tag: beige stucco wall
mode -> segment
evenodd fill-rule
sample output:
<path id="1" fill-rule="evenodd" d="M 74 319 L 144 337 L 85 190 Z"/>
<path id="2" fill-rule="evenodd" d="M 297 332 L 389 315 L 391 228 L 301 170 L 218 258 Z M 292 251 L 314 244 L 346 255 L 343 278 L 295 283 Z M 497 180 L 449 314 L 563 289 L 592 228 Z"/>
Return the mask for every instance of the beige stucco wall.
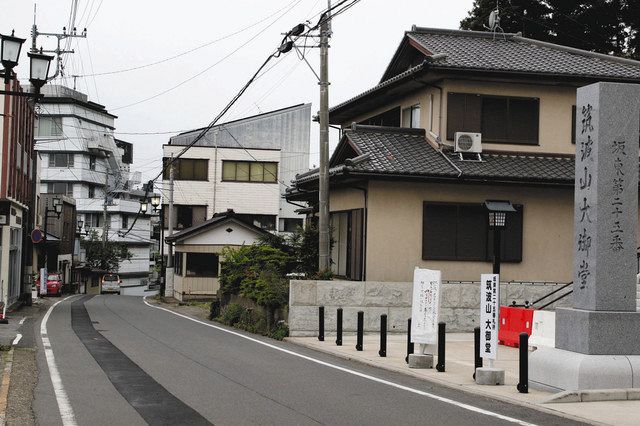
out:
<path id="1" fill-rule="evenodd" d="M 481 273 L 490 273 L 493 265 L 489 262 L 467 261 L 422 261 L 422 227 L 423 205 L 425 201 L 482 203 L 487 199 L 505 199 L 524 206 L 523 243 L 523 259 L 521 263 L 503 263 L 501 268 L 502 280 L 570 282 L 572 277 L 573 193 L 571 189 L 504 186 L 493 187 L 474 185 L 416 183 L 380 181 L 370 181 L 369 186 L 367 235 L 366 248 L 366 280 L 371 281 L 412 281 L 413 270 L 416 266 L 443 270 L 443 280 L 477 281 Z M 332 199 L 337 198 L 342 190 L 337 189 L 333 192 Z M 331 211 L 338 210 L 332 203 Z M 350 192 L 346 192 L 342 195 L 345 199 Z"/>
<path id="2" fill-rule="evenodd" d="M 365 208 L 365 202 L 364 191 L 350 188 L 341 188 L 340 190 L 334 191 L 330 191 L 330 211 L 339 211 Z M 363 184 L 359 187 L 366 188 L 367 184 Z"/>
<path id="3" fill-rule="evenodd" d="M 572 113 L 572 107 L 576 101 L 576 88 L 569 86 L 553 85 L 531 82 L 525 83 L 498 81 L 482 81 L 463 79 L 444 79 L 435 83 L 442 89 L 442 100 L 439 88 L 428 87 L 403 98 L 395 100 L 386 105 L 359 116 L 343 124 L 346 128 L 353 122 L 360 122 L 368 118 L 397 107 L 406 108 L 417 104 L 421 105 L 421 127 L 426 129 L 427 137 L 434 142 L 438 135 L 444 142 L 447 125 L 447 93 L 451 92 L 506 96 L 527 97 L 536 97 L 540 99 L 539 136 L 539 145 L 503 144 L 483 143 L 483 149 L 490 150 L 516 151 L 546 153 L 560 153 L 571 154 L 575 153 L 575 146 L 571 143 Z M 429 107 L 429 95 L 433 95 L 433 111 Z M 432 131 L 428 128 L 430 116 L 434 122 Z M 442 134 L 440 128 L 444 129 Z"/>

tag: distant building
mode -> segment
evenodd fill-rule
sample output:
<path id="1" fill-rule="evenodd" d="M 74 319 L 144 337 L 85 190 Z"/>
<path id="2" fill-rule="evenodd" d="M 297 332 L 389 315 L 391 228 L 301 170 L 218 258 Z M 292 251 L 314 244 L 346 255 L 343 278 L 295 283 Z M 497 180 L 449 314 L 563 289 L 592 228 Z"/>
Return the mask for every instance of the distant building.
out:
<path id="1" fill-rule="evenodd" d="M 53 272 L 59 272 L 61 276 L 63 284 L 68 285 L 73 283 L 72 277 L 73 255 L 75 247 L 76 237 L 76 202 L 73 198 L 58 194 L 40 194 L 39 215 L 42 221 L 42 231 L 45 228 L 44 221 L 48 222 L 46 227 L 47 235 L 46 242 L 41 245 L 45 248 L 46 254 L 45 259 L 42 259 L 42 266 L 46 266 L 47 270 Z M 62 205 L 61 213 L 58 218 L 54 212 L 54 198 L 59 198 Z M 45 211 L 48 208 L 50 211 L 47 220 Z"/>
<path id="2" fill-rule="evenodd" d="M 132 144 L 114 138 L 114 121 L 117 117 L 109 113 L 103 106 L 88 100 L 86 95 L 63 86 L 47 85 L 42 89 L 45 95 L 40 104 L 39 118 L 36 124 L 37 149 L 41 163 L 40 191 L 44 194 L 61 194 L 75 199 L 78 218 L 84 225 L 83 231 L 94 231 L 101 235 L 105 227 L 103 218 L 105 201 L 107 202 L 107 225 L 109 241 L 124 241 L 133 255 L 131 260 L 122 262 L 118 271 L 124 285 L 135 285 L 148 277 L 151 241 L 150 236 L 151 232 L 149 216 L 137 216 L 140 208 L 140 201 L 145 192 L 133 190 L 129 174 L 133 156 Z M 95 276 L 88 288 L 88 292 L 98 292 L 97 280 Z M 121 236 L 121 232 L 130 229 L 135 219 L 135 226 L 125 237 Z"/>
<path id="3" fill-rule="evenodd" d="M 29 278 L 35 269 L 30 235 L 34 227 L 34 215 L 36 202 L 34 192 L 37 166 L 35 162 L 33 124 L 36 116 L 32 102 L 26 97 L 0 94 L 0 248 L 0 261 L 1 301 L 10 305 L 16 302 L 22 293 L 30 292 L 30 282 Z M 15 92 L 23 91 L 15 75 L 8 84 L 3 84 L 3 90 Z"/>
<path id="4" fill-rule="evenodd" d="M 307 171 L 309 159 L 310 104 L 301 104 L 215 126 L 176 162 L 174 201 L 176 212 L 174 223 L 174 230 L 185 229 L 211 218 L 214 213 L 232 209 L 245 220 L 265 229 L 273 231 L 290 231 L 303 222 L 294 211 L 297 207 L 286 202 L 281 196 L 296 174 Z M 171 154 L 177 155 L 199 135 L 202 129 L 197 129 L 172 137 L 162 150 L 165 163 L 170 160 Z M 163 189 L 168 188 L 169 174 L 166 168 L 163 178 Z M 169 228 L 166 219 L 163 228 Z M 162 203 L 167 203 L 166 196 Z"/>

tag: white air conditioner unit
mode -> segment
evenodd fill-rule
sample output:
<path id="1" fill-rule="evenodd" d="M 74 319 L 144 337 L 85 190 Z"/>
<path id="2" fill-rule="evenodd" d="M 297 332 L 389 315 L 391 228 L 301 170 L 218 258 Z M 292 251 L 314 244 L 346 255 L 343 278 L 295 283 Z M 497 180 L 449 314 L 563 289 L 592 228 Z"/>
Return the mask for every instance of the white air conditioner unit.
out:
<path id="1" fill-rule="evenodd" d="M 455 140 L 455 152 L 462 153 L 482 153 L 481 138 L 481 133 L 455 132 L 454 138 Z"/>

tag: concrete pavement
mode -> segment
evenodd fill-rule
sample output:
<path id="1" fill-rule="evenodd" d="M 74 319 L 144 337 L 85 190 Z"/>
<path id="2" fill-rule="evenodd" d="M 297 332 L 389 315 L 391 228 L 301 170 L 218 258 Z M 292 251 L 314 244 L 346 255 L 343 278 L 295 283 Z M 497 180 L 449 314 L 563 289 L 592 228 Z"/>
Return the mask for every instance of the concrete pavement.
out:
<path id="1" fill-rule="evenodd" d="M 410 369 L 405 362 L 406 350 L 406 335 L 393 334 L 388 336 L 387 357 L 378 356 L 379 342 L 379 334 L 365 334 L 364 339 L 363 351 L 359 352 L 355 350 L 356 337 L 352 334 L 343 336 L 343 346 L 335 346 L 335 335 L 325 335 L 325 341 L 321 342 L 315 337 L 304 337 L 286 338 L 289 342 L 358 362 L 419 378 L 474 394 L 487 396 L 510 403 L 532 408 L 554 414 L 565 416 L 570 419 L 592 423 L 619 425 L 637 425 L 640 417 L 640 401 L 614 401 L 579 403 L 544 403 L 554 394 L 530 388 L 528 395 L 516 391 L 518 379 L 518 349 L 499 345 L 498 358 L 494 365 L 505 370 L 505 386 L 484 386 L 476 385 L 472 377 L 474 368 L 473 347 L 473 335 L 449 333 L 447 337 L 446 352 L 446 371 L 442 374 L 433 369 Z"/>

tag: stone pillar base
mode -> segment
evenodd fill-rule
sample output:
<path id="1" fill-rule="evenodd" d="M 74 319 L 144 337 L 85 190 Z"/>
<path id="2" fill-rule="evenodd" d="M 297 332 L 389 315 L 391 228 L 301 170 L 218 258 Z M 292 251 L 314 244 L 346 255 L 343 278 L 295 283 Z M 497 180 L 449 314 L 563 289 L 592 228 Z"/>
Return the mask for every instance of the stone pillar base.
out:
<path id="1" fill-rule="evenodd" d="M 491 367 L 480 367 L 476 369 L 476 376 L 475 378 L 476 384 L 483 385 L 492 385 L 490 386 L 504 385 L 505 381 L 505 371 L 502 369 Z"/>
<path id="2" fill-rule="evenodd" d="M 163 296 L 166 297 L 173 297 L 174 295 L 174 268 L 166 268 L 166 273 L 165 292 Z"/>
<path id="3" fill-rule="evenodd" d="M 434 356 L 431 354 L 410 354 L 408 360 L 409 368 L 420 369 L 429 369 L 433 368 Z"/>
<path id="4" fill-rule="evenodd" d="M 625 388 L 640 387 L 640 355 L 589 355 L 553 348 L 540 348 L 529 355 L 529 378 L 531 386 L 553 391 Z"/>

